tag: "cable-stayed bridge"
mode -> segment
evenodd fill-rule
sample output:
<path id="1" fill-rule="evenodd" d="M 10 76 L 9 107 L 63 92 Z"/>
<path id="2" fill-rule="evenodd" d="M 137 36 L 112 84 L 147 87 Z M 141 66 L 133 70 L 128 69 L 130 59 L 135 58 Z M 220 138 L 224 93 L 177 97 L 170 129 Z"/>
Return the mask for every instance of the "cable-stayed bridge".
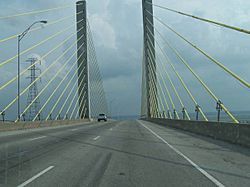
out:
<path id="1" fill-rule="evenodd" d="M 250 88 L 250 85 L 248 81 L 228 68 L 221 62 L 213 57 L 190 40 L 172 27 L 153 14 L 153 6 L 157 9 L 162 9 L 168 11 L 211 24 L 233 30 L 242 34 L 249 34 L 249 31 L 222 23 L 199 17 L 175 10 L 156 4 L 154 4 L 150 1 L 145 1 L 143 14 L 144 14 L 144 57 L 142 97 L 142 116 L 149 116 L 155 118 L 185 119 L 190 121 L 190 113 L 197 113 L 193 119 L 200 120 L 209 121 L 198 98 L 195 97 L 190 86 L 186 83 L 185 78 L 178 71 L 175 64 L 171 58 L 174 55 L 177 62 L 183 64 L 182 68 L 187 69 L 193 77 L 193 79 L 199 83 L 198 86 L 206 91 L 207 97 L 212 99 L 215 112 L 217 109 L 217 121 L 220 121 L 221 112 L 225 112 L 227 116 L 227 120 L 236 123 L 240 122 L 223 102 L 223 97 L 216 94 L 216 90 L 213 90 L 199 74 L 192 67 L 194 63 L 187 59 L 181 54 L 180 50 L 175 48 L 173 44 L 168 40 L 168 36 L 162 32 L 162 28 L 177 36 L 176 38 L 181 40 L 195 50 L 211 63 L 219 67 L 222 71 L 226 73 L 246 88 L 246 90 Z M 187 111 L 187 105 L 188 101 L 183 100 L 181 92 L 187 94 L 189 100 L 193 103 L 193 107 L 192 111 Z M 183 88 L 177 89 L 177 84 L 171 80 L 173 79 L 177 79 Z"/>
<path id="2" fill-rule="evenodd" d="M 177 16 L 182 16 L 199 23 L 211 25 L 217 28 L 243 35 L 249 35 L 250 31 L 214 20 L 173 9 L 151 0 L 141 0 L 143 28 L 141 107 L 141 118 L 136 121 L 118 121 L 111 119 L 104 123 L 97 122 L 98 114 L 105 114 L 111 117 L 105 92 L 109 89 L 104 87 L 101 67 L 95 46 L 95 41 L 88 13 L 88 3 L 84 0 L 77 2 L 19 13 L 0 16 L 1 25 L 13 23 L 18 31 L 14 33 L 7 32 L 0 39 L 0 100 L 1 119 L 0 126 L 0 186 L 221 186 L 250 186 L 249 148 L 250 142 L 250 126 L 236 114 L 230 104 L 225 101 L 225 97 L 194 68 L 194 63 L 209 63 L 225 74 L 233 83 L 237 82 L 245 92 L 249 92 L 250 85 L 247 77 L 228 67 L 226 63 L 216 58 L 179 31 L 167 23 L 163 17 L 158 16 L 157 11 L 169 12 Z M 190 54 L 194 51 L 205 60 L 194 62 L 169 37 L 169 32 L 185 45 L 190 47 Z M 212 108 L 216 115 L 211 117 L 208 112 Z M 219 76 L 214 78 L 215 85 Z"/>
<path id="3" fill-rule="evenodd" d="M 77 7 L 82 9 L 77 11 L 76 15 L 72 15 L 61 18 L 59 13 L 72 7 L 71 5 L 28 12 L 10 16 L 4 16 L 0 18 L 1 20 L 22 19 L 22 17 L 38 15 L 53 12 L 55 18 L 58 13 L 58 17 L 51 20 L 43 20 L 36 22 L 24 32 L 19 34 L 9 36 L 1 39 L 1 45 L 18 40 L 20 50 L 17 55 L 15 50 L 14 55 L 5 54 L 7 58 L 1 61 L 0 66 L 5 72 L 7 68 L 13 68 L 13 62 L 16 62 L 19 57 L 19 72 L 12 71 L 12 77 L 4 78 L 0 89 L 2 93 L 10 91 L 8 88 L 15 86 L 18 79 L 18 90 L 16 94 L 12 89 L 10 95 L 10 100 L 1 103 L 1 115 L 5 114 L 5 118 L 16 121 L 26 121 L 25 117 L 30 109 L 39 98 L 41 102 L 32 121 L 37 121 L 39 115 L 41 120 L 74 119 L 79 119 L 90 118 L 90 116 L 96 117 L 100 113 L 108 113 L 107 104 L 100 71 L 97 60 L 95 48 L 91 31 L 91 26 L 88 22 L 86 15 L 86 10 L 81 3 Z M 39 62 L 41 67 L 41 72 L 32 82 L 27 84 L 27 82 L 24 78 L 32 67 L 39 66 Z M 51 30 L 48 35 L 39 40 L 29 47 L 25 47 L 24 35 L 31 41 L 43 34 L 43 32 Z M 27 94 L 35 84 L 39 87 L 39 91 L 30 103 L 26 104 Z M 32 65 L 25 63 L 28 55 L 34 55 L 39 59 Z M 38 52 L 41 48 L 46 49 Z"/>

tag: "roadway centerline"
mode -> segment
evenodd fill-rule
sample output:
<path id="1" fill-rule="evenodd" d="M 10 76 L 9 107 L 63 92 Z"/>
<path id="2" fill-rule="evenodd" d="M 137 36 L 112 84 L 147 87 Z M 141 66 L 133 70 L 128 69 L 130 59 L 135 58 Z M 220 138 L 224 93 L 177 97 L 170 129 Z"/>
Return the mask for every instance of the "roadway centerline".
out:
<path id="1" fill-rule="evenodd" d="M 27 185 L 36 179 L 44 174 L 50 170 L 54 168 L 54 166 L 49 166 L 49 167 L 45 169 L 31 178 L 19 185 L 16 187 L 23 187 Z"/>
<path id="2" fill-rule="evenodd" d="M 96 140 L 100 138 L 100 136 L 98 136 L 93 139 Z"/>
<path id="3" fill-rule="evenodd" d="M 40 139 L 46 138 L 46 136 L 39 136 L 41 137 L 38 137 L 34 138 L 28 140 L 31 141 L 32 141 Z"/>
<path id="4" fill-rule="evenodd" d="M 181 152 L 170 144 L 164 139 L 148 127 L 144 124 L 141 121 L 137 120 L 139 124 L 140 124 L 154 135 L 159 139 L 166 144 L 174 151 L 179 155 L 189 162 L 191 165 L 199 171 L 206 177 L 216 185 L 216 186 L 221 187 L 225 187 L 225 185 L 224 185 L 211 175 L 205 171 L 205 170 L 200 167 L 189 158 L 186 156 Z"/>

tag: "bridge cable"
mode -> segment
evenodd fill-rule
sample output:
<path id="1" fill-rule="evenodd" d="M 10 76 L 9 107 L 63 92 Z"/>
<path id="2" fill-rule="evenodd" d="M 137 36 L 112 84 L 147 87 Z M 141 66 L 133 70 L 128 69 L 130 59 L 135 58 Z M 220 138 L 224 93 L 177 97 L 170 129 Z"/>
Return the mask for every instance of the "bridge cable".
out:
<path id="1" fill-rule="evenodd" d="M 95 55 L 96 54 L 90 53 L 89 58 L 90 56 L 90 61 L 93 66 L 93 67 L 90 79 L 90 87 L 92 95 L 92 99 L 95 100 L 96 104 L 100 105 L 99 106 L 99 107 L 94 106 L 92 107 L 93 109 L 98 108 L 95 110 L 99 109 L 100 112 L 106 112 L 104 111 L 100 111 L 103 110 L 104 103 L 105 101 L 105 96 L 104 98 L 103 93 L 100 82 L 101 81 L 100 72 L 98 71 L 98 67 L 96 63 L 97 63 Z M 94 111 L 96 117 L 97 114 L 98 116 L 98 111 Z M 96 93 L 95 96 L 92 94 Z M 95 102 L 92 102 L 92 106 L 94 103 Z M 90 68 L 91 70 L 91 65 Z"/>
<path id="2" fill-rule="evenodd" d="M 87 106 L 86 108 L 85 106 L 87 101 L 85 98 L 84 103 L 85 103 L 80 112 L 80 116 L 82 116 L 82 113 L 84 118 L 86 117 Z M 81 103 L 81 105 L 83 101 L 82 99 Z"/>
<path id="3" fill-rule="evenodd" d="M 89 32 L 90 38 L 90 43 L 93 45 L 91 45 L 93 53 L 94 53 L 94 60 L 96 67 L 96 68 L 98 75 L 99 79 L 100 79 L 98 83 L 99 83 L 99 87 L 101 90 L 100 89 L 101 93 L 99 94 L 101 94 L 103 98 L 102 101 L 106 101 L 104 103 L 106 106 L 107 108 L 106 98 L 104 90 L 102 78 L 99 67 L 97 61 L 96 52 L 95 47 L 93 41 L 93 37 L 92 32 L 90 28 L 89 21 L 88 23 Z"/>
<path id="4" fill-rule="evenodd" d="M 5 19 L 9 19 L 18 17 L 23 16 L 27 16 L 35 14 L 43 13 L 51 11 L 59 10 L 64 9 L 71 7 L 73 6 L 70 4 L 66 4 L 66 5 L 53 8 L 44 9 L 40 10 L 36 10 L 28 12 L 25 12 L 17 14 L 5 16 L 1 16 L 0 19 L 1 20 Z"/>
<path id="5" fill-rule="evenodd" d="M 169 111 L 169 107 L 168 102 L 167 102 L 165 97 L 166 97 L 164 92 L 163 91 L 161 84 L 157 84 L 157 87 L 161 89 L 160 90 L 161 92 L 164 97 L 163 97 L 167 107 L 168 111 L 169 114 L 170 109 Z M 149 58 L 149 59 L 151 63 L 149 64 L 151 73 L 149 74 L 151 75 L 149 75 L 152 80 L 154 80 L 152 82 L 156 87 L 156 82 L 155 84 L 156 80 L 154 78 L 153 79 L 151 74 L 153 70 L 152 69 L 151 65 L 152 63 L 151 58 Z M 163 113 L 165 109 L 166 112 L 164 105 L 163 104 L 163 102 L 161 96 L 160 99 L 160 103 L 162 107 L 161 106 Z M 164 117 L 166 117 L 165 114 L 164 112 Z M 172 118 L 172 116 L 170 116 L 168 117 Z"/>
<path id="6" fill-rule="evenodd" d="M 152 118 L 158 117 L 158 108 L 156 98 L 158 96 L 155 89 L 156 87 L 156 83 L 154 83 L 155 79 L 152 76 L 153 71 L 149 68 L 151 68 L 151 64 L 154 61 L 149 58 L 151 58 L 151 56 L 149 56 L 149 53 L 147 53 L 147 57 L 148 59 L 152 60 L 150 61 L 152 62 L 147 65 L 148 66 L 148 70 L 149 70 L 148 74 L 149 78 L 149 92 L 150 106 L 151 116 L 149 117 L 154 117 Z M 148 49 L 146 50 L 148 51 Z M 154 86 L 155 84 L 155 88 Z M 156 97 L 153 97 L 154 96 Z"/>
<path id="7" fill-rule="evenodd" d="M 182 109 L 189 121 L 190 119 L 190 117 L 187 111 L 186 112 L 186 108 L 185 105 L 184 105 L 182 100 L 173 83 L 171 79 L 169 74 L 165 68 L 163 63 L 161 59 L 160 62 L 162 66 L 163 71 L 164 71 L 167 76 L 168 81 L 169 81 L 173 91 L 174 91 L 175 94 L 177 98 L 180 103 L 180 104 L 182 107 Z M 151 46 L 152 47 L 153 45 L 151 40 L 149 39 Z M 152 54 L 152 50 L 150 49 L 151 54 Z M 149 35 L 148 36 L 149 38 Z"/>
<path id="8" fill-rule="evenodd" d="M 79 103 L 82 105 L 83 103 L 83 106 L 81 112 L 79 113 L 79 110 L 77 110 L 75 117 L 75 119 L 79 119 L 80 117 L 80 115 L 79 114 L 81 113 L 82 115 L 82 112 L 85 119 L 85 114 L 87 113 L 83 113 L 83 107 L 85 111 L 86 107 L 85 108 L 86 104 L 86 101 L 88 100 L 84 99 L 85 100 L 81 99 L 83 100 Z M 84 104 L 83 102 L 84 100 Z M 85 94 L 84 93 L 84 95 L 85 95 Z"/>
<path id="9" fill-rule="evenodd" d="M 75 105 L 69 118 L 71 120 L 74 114 L 76 109 L 79 102 L 79 97 L 77 97 L 77 100 Z M 85 97 L 86 93 L 87 92 L 84 92 L 83 97 Z M 83 90 L 82 88 L 81 93 L 82 95 Z M 82 106 L 85 107 L 85 106 L 86 105 Z M 79 91 L 79 88 L 78 89 Z M 86 99 L 85 100 L 86 102 Z M 79 110 L 78 109 L 78 111 L 79 111 Z M 76 113 L 77 113 L 77 112 L 76 111 Z"/>
<path id="10" fill-rule="evenodd" d="M 83 104 L 83 107 L 82 107 L 81 111 L 80 110 L 77 110 L 76 115 L 75 115 L 75 119 L 77 119 L 80 118 L 80 114 L 82 115 L 83 112 L 83 108 L 85 108 L 86 102 L 87 100 L 83 98 L 81 99 L 81 101 L 80 101 L 80 106 L 82 106 L 82 104 Z M 83 115 L 85 117 L 85 114 Z M 83 101 L 85 102 L 83 103 Z M 84 95 L 85 95 L 85 92 Z M 81 112 L 79 113 L 79 112 Z M 79 116 L 77 117 L 77 116 Z"/>
<path id="11" fill-rule="evenodd" d="M 46 42 L 53 38 L 54 38 L 59 35 L 68 30 L 74 26 L 76 25 L 74 24 L 73 24 L 65 29 L 61 30 L 45 39 L 42 41 L 34 45 L 27 49 L 26 49 L 19 54 L 22 55 L 41 45 Z M 18 57 L 18 55 L 16 55 L 0 63 L 0 67 L 10 62 Z M 80 21 L 82 21 L 81 19 Z"/>
<path id="12" fill-rule="evenodd" d="M 152 77 L 152 76 L 151 74 L 151 79 L 153 79 L 154 79 L 153 83 L 155 87 L 157 87 L 157 90 L 161 89 L 160 90 L 161 95 L 159 95 L 157 96 L 161 99 L 159 99 L 162 111 L 161 109 L 162 112 L 163 110 L 163 116 L 166 117 L 166 113 L 164 111 L 170 111 L 169 108 L 168 102 L 167 102 L 165 94 L 163 91 L 161 84 L 158 83 L 156 86 L 156 82 L 155 84 L 156 80 L 153 78 Z M 163 97 L 163 98 L 165 102 L 165 104 L 167 108 L 167 110 L 165 109 L 162 99 L 161 94 Z M 151 59 L 149 59 L 151 63 L 150 65 L 150 67 L 152 63 Z M 151 72 L 153 71 L 151 66 L 150 68 Z"/>
<path id="13" fill-rule="evenodd" d="M 31 83 L 33 84 L 28 84 L 30 85 L 26 87 L 20 94 L 21 97 L 31 86 L 33 86 L 39 79 L 40 81 L 40 79 L 47 71 L 51 69 L 51 67 L 55 65 L 70 49 L 75 45 L 75 43 L 72 45 L 59 56 L 53 63 L 48 66 L 46 70 L 41 73 L 34 81 L 34 82 Z M 0 115 L 10 107 L 17 101 L 18 97 L 16 96 L 4 109 L 1 113 L 0 111 Z"/>
<path id="14" fill-rule="evenodd" d="M 65 76 L 64 77 L 56 87 L 50 95 L 46 100 L 46 101 L 40 109 L 39 111 L 33 119 L 32 121 L 35 121 L 38 116 L 43 110 L 49 102 L 60 87 L 64 81 L 65 81 L 67 77 L 73 69 L 77 64 L 77 63 L 79 59 L 82 55 L 81 55 L 70 68 L 67 72 Z"/>
<path id="15" fill-rule="evenodd" d="M 70 103 L 70 105 L 69 105 L 67 110 L 63 119 L 64 121 L 66 118 L 66 114 L 67 116 L 72 106 L 74 101 L 77 96 L 78 92 L 76 91 Z M 82 84 L 84 79 L 82 79 L 80 85 Z M 83 88 L 87 85 L 85 84 L 84 84 Z M 77 87 L 77 91 L 79 88 L 80 87 Z M 85 98 L 85 95 L 84 96 Z"/>
<path id="16" fill-rule="evenodd" d="M 199 109 L 199 113 L 200 111 L 205 121 L 209 121 L 208 120 L 206 116 L 199 105 L 189 89 L 183 79 L 177 71 L 173 64 L 169 58 L 166 53 L 164 53 L 162 48 L 161 48 L 159 43 L 156 39 L 155 41 L 161 52 L 164 56 L 166 60 L 166 62 L 170 65 L 172 69 L 175 73 L 178 78 L 183 86 L 190 97 L 191 99 L 194 103 L 196 107 L 196 109 Z M 162 38 L 164 38 L 159 31 L 155 28 L 155 31 L 160 35 L 161 35 Z M 147 28 L 147 29 L 151 35 L 152 37 L 153 35 L 151 31 L 150 31 L 148 27 Z M 170 47 L 168 42 L 165 39 L 166 44 Z"/>
<path id="17" fill-rule="evenodd" d="M 147 80 L 149 84 L 148 93 L 149 91 L 149 95 L 150 111 L 150 117 L 155 117 L 155 112 L 156 114 L 155 110 L 157 110 L 156 103 L 155 105 L 156 101 L 155 101 L 152 96 L 157 94 L 153 92 L 156 91 L 153 88 L 152 83 L 153 79 L 151 79 L 151 71 L 148 72 L 148 77 L 149 79 Z M 148 54 L 146 58 L 150 59 L 149 58 L 149 56 Z M 149 68 L 149 64 L 146 66 L 148 66 L 148 70 L 150 70 Z"/>
<path id="18" fill-rule="evenodd" d="M 250 31 L 245 29 L 239 28 L 235 26 L 233 26 L 223 23 L 215 21 L 214 21 L 210 19 L 203 18 L 189 14 L 183 12 L 168 8 L 169 7 L 160 6 L 162 5 L 153 4 L 147 1 L 145 2 L 159 8 L 172 12 L 188 17 L 189 17 L 202 21 L 214 24 L 219 26 L 224 27 L 228 29 L 231 29 L 235 31 L 241 32 L 246 34 L 250 34 Z"/>
<path id="19" fill-rule="evenodd" d="M 66 66 L 76 54 L 77 52 L 77 51 L 75 52 L 71 55 L 63 65 L 64 66 L 61 66 L 55 74 L 43 88 L 39 93 L 33 100 L 24 110 L 21 114 L 21 116 L 27 111 L 36 100 L 48 87 L 55 79 L 59 74 Z M 16 122 L 18 120 L 17 118 Z"/>
<path id="20" fill-rule="evenodd" d="M 157 96 L 157 101 L 155 100 L 156 98 L 154 97 L 153 96 L 154 104 L 156 109 L 155 113 L 156 113 L 154 117 L 160 118 L 160 114 L 159 109 L 159 107 L 161 112 L 162 111 L 164 110 L 163 101 L 162 103 L 162 98 L 160 97 L 158 97 L 158 94 L 157 94 L 155 89 L 151 89 L 153 90 L 153 94 Z M 149 77 L 152 81 L 148 82 L 151 84 L 151 87 L 155 88 L 155 85 L 157 88 L 158 83 L 157 86 L 155 82 L 157 80 L 153 80 L 155 79 L 153 78 L 151 73 L 150 72 Z M 160 107 L 159 106 L 158 102 L 160 103 Z M 163 105 L 163 109 L 162 107 Z M 151 71 L 152 73 L 152 70 Z"/>
<path id="21" fill-rule="evenodd" d="M 195 73 L 195 72 L 190 66 L 183 58 L 177 50 L 172 46 L 171 48 L 174 52 L 176 55 L 180 60 L 189 70 L 201 84 L 209 94 L 215 101 L 220 103 L 220 105 L 223 109 L 235 123 L 239 123 L 238 121 L 225 106 L 223 103 L 219 102 L 220 101 L 210 89 L 199 76 L 199 75 Z M 161 38 L 165 41 L 167 39 Z"/>
<path id="22" fill-rule="evenodd" d="M 67 96 L 66 100 L 64 102 L 61 108 L 57 114 L 56 117 L 57 120 L 58 118 L 61 114 L 65 107 L 68 101 L 74 90 L 72 89 L 76 86 L 78 86 L 77 83 L 77 81 L 76 81 L 70 92 Z M 82 70 L 81 75 L 83 72 Z M 81 83 L 83 80 L 82 78 Z"/>
<path id="23" fill-rule="evenodd" d="M 83 117 L 84 116 L 85 119 L 87 108 L 85 106 L 84 113 Z M 83 112 L 83 111 L 82 110 L 82 112 Z"/>
<path id="24" fill-rule="evenodd" d="M 107 105 L 107 103 L 104 89 L 103 84 L 102 78 L 98 64 L 95 47 L 94 45 L 92 32 L 90 27 L 89 20 L 88 22 L 88 28 L 87 26 L 88 32 L 88 40 L 90 45 L 89 46 L 89 54 L 90 52 L 89 58 L 90 56 L 89 61 L 92 61 L 92 63 L 90 63 L 90 71 L 93 71 L 93 76 L 91 76 L 90 85 L 92 88 L 92 89 L 96 90 L 96 91 L 98 95 L 94 97 L 98 97 L 95 99 L 99 106 L 99 110 L 103 112 L 108 112 Z M 97 113 L 94 115 L 98 115 L 98 111 L 94 111 Z M 91 80 L 93 79 L 93 84 L 91 84 Z M 96 105 L 95 107 L 91 107 L 93 108 L 97 108 Z"/>
<path id="25" fill-rule="evenodd" d="M 167 86 L 165 81 L 164 80 L 163 76 L 162 75 L 160 71 L 159 74 L 156 70 L 157 75 L 159 75 L 163 83 L 164 87 L 167 92 L 168 97 L 172 106 L 172 107 L 174 114 L 174 118 L 180 119 L 179 118 L 178 112 L 176 112 L 176 107 L 174 103 L 171 95 L 169 91 L 168 86 Z M 149 58 L 150 57 L 151 63 L 153 62 L 152 60 L 152 56 L 151 56 L 153 54 L 149 53 L 150 54 Z"/>
<path id="26" fill-rule="evenodd" d="M 84 104 L 85 103 L 80 112 L 80 116 L 83 116 L 84 119 L 86 116 L 87 105 L 85 108 L 85 105 L 87 101 L 87 99 L 82 100 L 84 99 L 82 99 L 81 104 L 82 104 L 84 100 Z"/>
<path id="27" fill-rule="evenodd" d="M 161 20 L 148 11 L 146 10 L 149 14 L 150 14 L 159 22 L 164 26 L 181 38 L 183 40 L 194 48 L 206 57 L 211 61 L 218 65 L 220 67 L 225 71 L 235 78 L 237 80 L 247 87 L 250 88 L 250 83 L 249 83 L 240 77 L 230 70 L 224 65 L 212 57 L 200 48 L 198 47 L 194 44 L 181 35 L 173 29 L 168 25 L 166 24 Z"/>
<path id="28" fill-rule="evenodd" d="M 79 59 L 84 53 L 83 51 L 80 56 L 77 59 L 74 64 L 70 69 L 68 72 L 61 81 L 53 92 L 50 96 L 46 101 L 45 103 L 40 110 L 37 115 L 39 115 L 42 111 L 43 109 L 48 103 L 59 88 L 60 86 L 66 78 L 72 69 L 77 63 Z M 61 95 L 55 103 L 55 104 L 52 109 L 49 113 L 46 118 L 47 121 L 49 117 L 52 113 L 54 109 L 57 105 L 62 96 L 63 95 Z M 71 79 L 72 80 L 76 74 L 78 70 L 82 64 L 75 70 L 75 72 Z M 66 86 L 62 94 L 67 90 L 66 89 L 71 81 L 66 85 Z M 76 42 L 78 42 L 83 36 L 79 38 Z M 79 29 L 76 33 L 77 33 L 81 30 L 83 29 Z M 34 117 L 33 121 L 35 120 L 37 116 L 35 116 L 35 119 Z M 79 47 L 77 50 L 78 53 L 79 49 Z M 72 44 L 74 45 L 77 43 Z"/>
<path id="29" fill-rule="evenodd" d="M 40 59 L 40 60 L 44 59 L 53 52 L 64 44 L 76 34 L 76 32 L 72 34 L 57 45 L 52 48 L 49 52 L 45 52 L 47 53 L 43 55 L 42 56 Z M 19 77 L 17 76 L 14 77 L 10 80 L 0 87 L 0 91 L 9 85 L 13 82 Z M 21 76 L 27 72 L 32 66 L 37 64 L 40 62 L 38 61 L 36 62 L 32 65 L 29 66 L 24 70 L 20 73 L 20 77 Z M 77 31 L 78 33 L 81 29 L 78 31 Z"/>
<path id="30" fill-rule="evenodd" d="M 153 78 L 153 76 L 151 74 L 153 73 L 153 69 L 152 65 L 150 64 L 153 64 L 153 56 L 152 58 L 153 54 L 147 53 L 148 55 L 148 57 L 151 63 L 149 63 L 148 67 L 149 65 L 149 71 L 150 69 L 149 75 L 151 75 L 151 78 L 153 83 L 153 84 L 156 86 L 152 88 L 158 87 L 155 85 L 160 85 L 161 88 L 161 84 L 157 84 L 156 77 Z M 155 89 L 153 89 L 154 94 L 157 96 L 159 95 L 157 94 Z M 157 68 L 155 67 L 153 68 L 155 69 Z M 166 104 L 167 105 L 168 105 L 167 101 Z M 150 50 L 148 49 L 147 49 L 148 51 Z M 158 109 L 157 106 L 156 109 Z M 157 76 L 157 71 L 156 74 Z M 154 96 L 153 98 L 155 98 Z M 160 102 L 162 102 L 161 100 Z"/>
<path id="31" fill-rule="evenodd" d="M 52 98 L 56 92 L 60 87 L 69 74 L 73 69 L 75 67 L 75 63 L 68 71 L 64 77 L 56 87 L 50 95 L 46 101 L 35 116 L 32 121 L 35 121 L 36 119 L 43 110 L 47 105 Z"/>
<path id="32" fill-rule="evenodd" d="M 151 110 L 151 117 L 156 118 L 158 117 L 158 107 L 156 103 L 157 103 L 156 98 L 154 97 L 150 97 L 151 107 L 152 105 Z M 151 87 L 153 87 L 153 83 L 151 82 L 154 82 L 149 80 L 149 84 L 150 88 L 149 87 L 150 96 L 155 95 L 156 95 L 155 90 Z M 149 76 L 152 80 L 151 75 L 151 74 Z"/>
<path id="33" fill-rule="evenodd" d="M 179 118 L 179 116 L 177 112 L 176 113 L 176 108 L 170 93 L 168 88 L 164 80 L 162 75 L 156 71 L 157 75 L 160 75 L 160 77 L 164 85 L 164 87 L 167 92 L 167 94 L 169 98 L 171 104 L 174 112 L 174 118 L 175 116 L 178 120 Z M 151 48 L 148 48 L 148 54 L 150 54 L 149 57 L 152 64 L 153 64 L 153 59 L 152 59 L 154 55 L 153 54 Z M 168 110 L 169 117 L 171 115 Z M 149 47 L 150 47 L 150 45 L 146 45 Z M 155 69 L 157 68 L 155 67 L 154 67 Z"/>
<path id="34" fill-rule="evenodd" d="M 82 101 L 81 100 L 80 105 L 82 105 L 82 103 L 84 100 L 86 101 L 85 95 L 86 97 L 86 91 L 84 91 L 84 94 L 83 91 L 83 89 L 81 91 L 81 95 L 82 93 L 83 93 L 83 98 L 82 96 Z M 76 94 L 78 93 L 76 93 L 73 98 L 73 99 L 70 104 L 70 106 L 67 111 L 66 113 L 68 113 L 70 108 L 71 108 L 72 105 L 74 100 L 75 99 L 77 95 Z M 81 110 L 80 114 L 82 117 L 82 112 L 85 106 L 83 106 Z M 84 83 L 83 87 L 84 89 L 86 87 L 86 83 Z M 80 84 L 82 84 L 83 82 L 82 80 Z M 77 87 L 77 90 L 79 90 L 79 87 Z M 64 118 L 65 120 L 65 117 Z"/>
<path id="35" fill-rule="evenodd" d="M 47 121 L 54 111 L 58 104 L 61 100 L 63 96 L 67 90 L 70 85 L 72 84 L 74 79 L 77 75 L 78 71 L 83 64 L 81 63 L 75 71 L 73 75 L 68 82 L 64 89 L 61 93 L 57 100 L 50 111 L 45 119 Z M 76 80 L 71 89 L 72 91 L 73 89 L 77 83 L 77 82 Z M 85 68 L 85 67 L 81 70 L 80 75 L 81 76 Z"/>
<path id="36" fill-rule="evenodd" d="M 63 18 L 59 19 L 57 19 L 54 21 L 49 22 L 45 25 L 47 26 L 41 27 L 39 26 L 29 30 L 29 33 L 32 32 L 43 29 L 44 27 L 48 28 L 46 27 L 51 26 L 61 22 L 75 16 L 75 15 L 71 16 L 67 16 Z M 0 39 L 0 43 L 8 41 L 12 39 L 14 39 L 18 37 L 18 35 L 22 34 L 20 33 L 18 34 L 17 34 L 10 36 L 6 38 Z M 79 14 L 83 13 L 83 11 L 82 11 L 80 12 L 76 13 Z"/>
<path id="37" fill-rule="evenodd" d="M 82 101 L 84 100 L 84 97 L 86 101 L 85 94 L 86 96 L 86 92 L 85 90 L 84 95 L 83 93 L 84 89 L 86 85 L 86 83 L 81 90 L 79 95 L 78 94 L 77 100 L 70 116 L 70 120 L 71 119 L 74 113 L 77 106 L 81 106 L 82 105 Z M 85 77 L 85 74 L 84 77 L 81 81 L 79 85 L 83 85 L 82 84 L 82 83 Z M 79 96 L 81 95 L 83 95 L 81 99 L 80 104 L 79 101 Z M 77 88 L 77 93 L 79 93 L 79 86 Z M 84 104 L 83 109 L 85 106 Z M 66 112 L 66 115 L 65 116 L 68 114 Z M 74 100 L 73 98 L 72 102 Z M 65 117 L 63 118 L 65 119 Z M 85 70 L 85 67 L 84 68 Z"/>
<path id="38" fill-rule="evenodd" d="M 147 102 L 146 97 L 146 80 L 145 69 L 146 71 L 145 64 L 145 50 L 142 50 L 142 64 L 141 68 L 142 74 L 141 80 L 142 84 L 141 89 L 141 116 L 140 116 L 141 118 L 145 117 L 147 112 L 146 113 L 147 108 L 146 106 Z M 145 49 L 145 44 L 143 44 L 143 49 Z"/>

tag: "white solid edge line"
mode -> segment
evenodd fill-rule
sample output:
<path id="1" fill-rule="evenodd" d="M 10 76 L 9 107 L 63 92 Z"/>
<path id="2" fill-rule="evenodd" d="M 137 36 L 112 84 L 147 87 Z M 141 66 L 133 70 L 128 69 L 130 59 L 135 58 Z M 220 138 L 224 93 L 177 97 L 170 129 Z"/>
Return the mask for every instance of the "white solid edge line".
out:
<path id="1" fill-rule="evenodd" d="M 31 178 L 23 183 L 17 186 L 18 187 L 23 187 L 27 185 L 36 179 L 50 170 L 54 168 L 54 166 L 49 166 L 48 168 L 42 171 Z"/>
<path id="2" fill-rule="evenodd" d="M 225 185 L 224 185 L 215 178 L 208 173 L 203 169 L 200 167 L 190 159 L 177 149 L 171 145 L 164 139 L 148 127 L 145 125 L 140 121 L 138 121 L 142 126 L 148 130 L 153 134 L 159 139 L 163 141 L 166 144 L 173 150 L 178 154 L 188 161 L 189 163 L 199 171 L 206 177 L 216 185 L 216 186 L 221 187 L 225 187 Z"/>
<path id="3" fill-rule="evenodd" d="M 40 137 L 29 139 L 31 141 L 40 139 L 45 138 L 47 137 L 45 136 L 40 136 Z"/>
<path id="4" fill-rule="evenodd" d="M 93 139 L 96 140 L 100 138 L 100 136 L 98 136 Z"/>

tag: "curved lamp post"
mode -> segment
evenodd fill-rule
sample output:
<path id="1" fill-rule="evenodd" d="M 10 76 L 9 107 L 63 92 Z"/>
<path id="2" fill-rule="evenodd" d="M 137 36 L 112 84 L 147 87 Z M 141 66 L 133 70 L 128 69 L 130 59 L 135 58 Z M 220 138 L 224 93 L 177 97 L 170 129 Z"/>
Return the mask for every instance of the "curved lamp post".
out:
<path id="1" fill-rule="evenodd" d="M 21 118 L 20 113 L 20 43 L 21 41 L 24 37 L 30 30 L 34 25 L 40 23 L 45 24 L 48 22 L 46 21 L 42 20 L 44 21 L 37 21 L 32 24 L 22 33 L 18 35 L 18 55 L 17 53 L 18 59 L 18 78 L 17 93 L 18 106 L 17 111 L 18 120 L 19 122 Z"/>

